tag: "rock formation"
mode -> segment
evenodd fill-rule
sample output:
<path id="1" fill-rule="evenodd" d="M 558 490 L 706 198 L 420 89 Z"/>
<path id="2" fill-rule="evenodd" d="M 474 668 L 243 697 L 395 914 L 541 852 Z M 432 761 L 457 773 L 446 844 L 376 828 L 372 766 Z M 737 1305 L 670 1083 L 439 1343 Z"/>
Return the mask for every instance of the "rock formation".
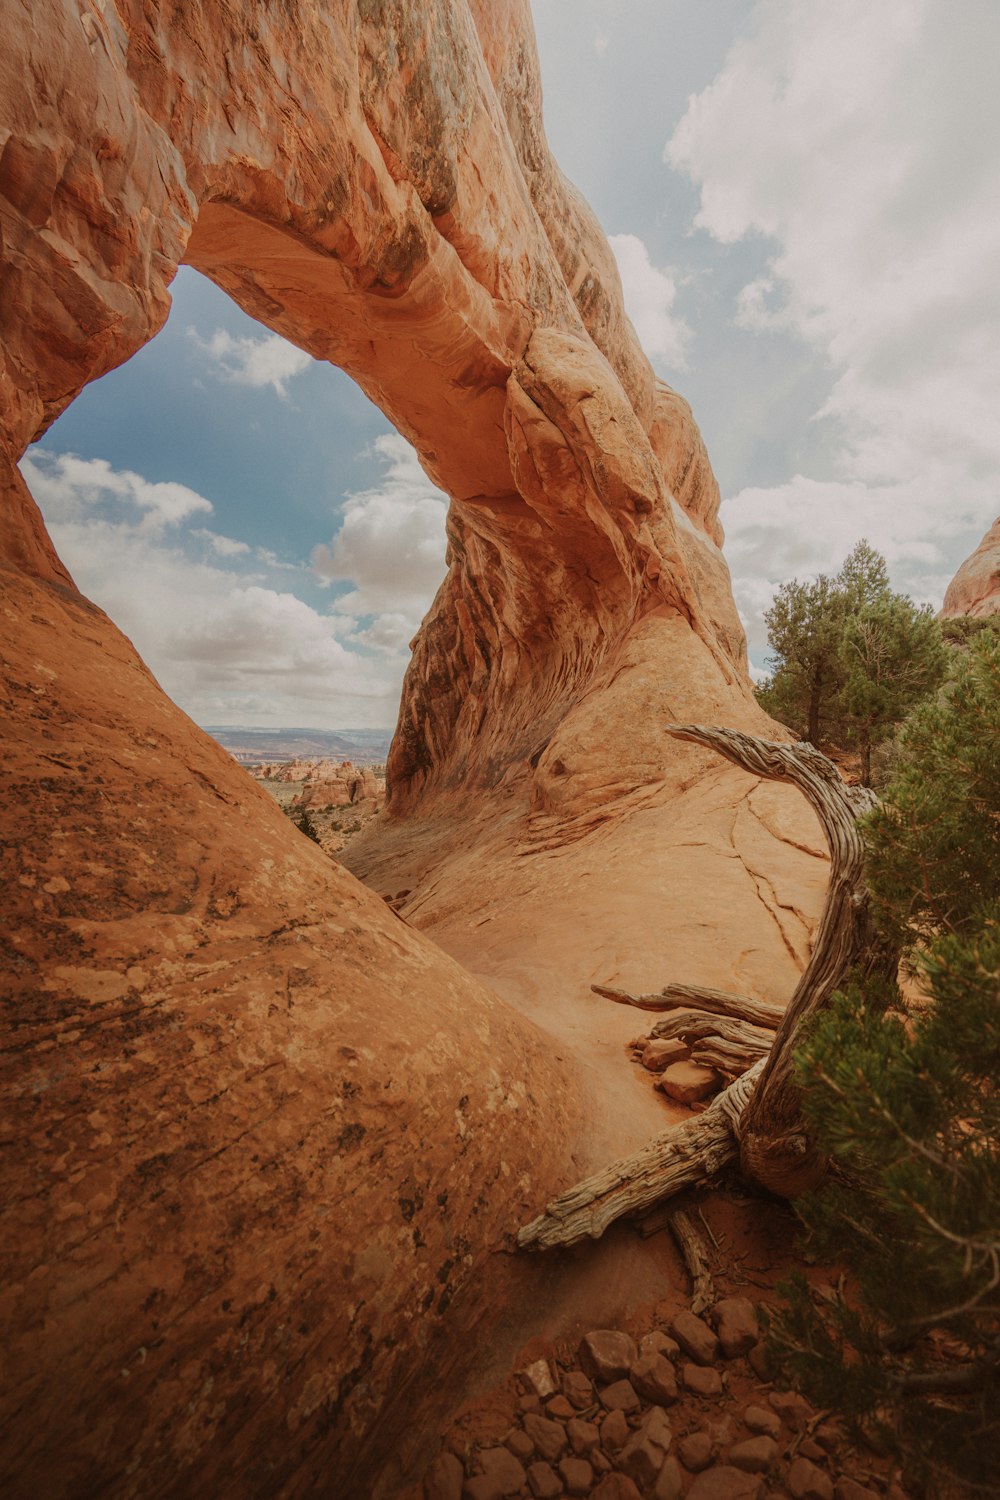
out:
<path id="1" fill-rule="evenodd" d="M 665 717 L 769 730 L 751 697 L 716 517 L 718 492 L 688 407 L 654 377 L 627 322 L 608 243 L 547 152 L 527 0 L 344 0 L 263 6 L 167 0 L 4 0 L 0 79 L 0 558 L 4 628 L 4 992 L 10 999 L 4 1057 L 4 1345 L 0 1487 L 11 1496 L 390 1495 L 463 1371 L 529 1296 L 535 1270 L 493 1253 L 527 1209 L 650 1129 L 650 1104 L 633 1105 L 592 1069 L 620 1052 L 590 980 L 646 986 L 672 978 L 785 997 L 802 965 L 825 871 L 814 822 L 794 797 L 665 739 Z M 356 867 L 499 991 L 508 1005 L 302 839 L 253 781 L 166 699 L 125 639 L 80 595 L 54 552 L 15 462 L 87 382 L 124 361 L 160 328 L 179 262 L 205 272 L 262 323 L 348 371 L 416 446 L 427 471 L 452 496 L 448 574 L 416 644 L 390 762 L 391 816 L 359 844 Z"/>
<path id="2" fill-rule="evenodd" d="M 975 550 L 960 567 L 947 589 L 941 614 L 944 619 L 966 616 L 983 618 L 1000 613 L 1000 518 L 999 516 Z"/>

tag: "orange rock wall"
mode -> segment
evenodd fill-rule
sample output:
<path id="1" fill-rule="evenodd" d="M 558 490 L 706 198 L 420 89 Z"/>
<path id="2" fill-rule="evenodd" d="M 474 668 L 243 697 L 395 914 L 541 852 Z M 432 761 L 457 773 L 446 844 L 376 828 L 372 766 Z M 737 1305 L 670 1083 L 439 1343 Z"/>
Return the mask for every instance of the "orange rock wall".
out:
<path id="1" fill-rule="evenodd" d="M 696 713 L 760 725 L 745 678 L 743 641 L 718 546 L 717 489 L 687 407 L 656 382 L 624 316 L 614 261 L 592 215 L 549 158 L 541 126 L 537 64 L 525 0 L 291 0 L 255 6 L 198 0 L 4 0 L 0 76 L 0 550 L 3 669 L 4 1251 L 0 1488 L 11 1496 L 393 1495 L 473 1358 L 519 1305 L 538 1270 L 494 1253 L 510 1229 L 618 1141 L 628 1105 L 595 1120 L 593 1063 L 544 1039 L 510 965 L 558 962 L 571 988 L 597 966 L 653 962 L 694 969 L 726 948 L 705 912 L 724 869 L 739 934 L 735 967 L 758 987 L 791 988 L 809 925 L 817 862 L 787 805 L 756 808 L 746 780 L 670 750 L 661 721 Z M 129 357 L 163 324 L 170 280 L 182 260 L 202 270 L 266 325 L 346 369 L 416 445 L 429 474 L 451 494 L 449 572 L 416 644 L 390 764 L 393 816 L 359 856 L 381 888 L 419 885 L 425 923 L 513 1001 L 510 1007 L 299 836 L 258 787 L 168 701 L 117 630 L 72 587 L 14 464 L 87 382 Z M 620 838 L 601 853 L 626 925 L 618 942 L 600 923 L 601 892 L 548 860 L 598 829 Z M 663 891 L 640 873 L 643 854 L 666 861 L 675 947 L 662 953 Z M 778 931 L 750 933 L 762 899 Z M 487 902 L 480 939 L 461 913 Z"/>
<path id="2" fill-rule="evenodd" d="M 1000 613 L 1000 518 L 998 518 L 972 554 L 964 562 L 949 585 L 945 595 L 941 616 L 945 619 L 966 616 L 981 618 Z"/>

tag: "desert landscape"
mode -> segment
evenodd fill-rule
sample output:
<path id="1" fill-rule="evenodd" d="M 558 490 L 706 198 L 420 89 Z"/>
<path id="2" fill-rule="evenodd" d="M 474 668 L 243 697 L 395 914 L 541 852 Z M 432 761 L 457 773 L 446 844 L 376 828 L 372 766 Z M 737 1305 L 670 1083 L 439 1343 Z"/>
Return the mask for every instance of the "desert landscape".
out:
<path id="1" fill-rule="evenodd" d="M 840 1298 L 850 1269 L 825 1247 L 801 1251 L 796 1200 L 823 1182 L 836 1155 L 811 1114 L 796 1045 L 853 977 L 893 985 L 904 938 L 874 930 L 860 824 L 879 803 L 758 699 L 724 549 L 719 487 L 691 408 L 652 368 L 628 317 L 606 233 L 548 150 L 529 0 L 177 5 L 6 0 L 0 78 L 2 256 L 0 454 L 4 742 L 4 1164 L 0 1490 L 11 1497 L 296 1497 L 465 1500 L 592 1494 L 596 1500 L 915 1500 L 939 1481 L 830 1401 L 799 1392 L 764 1326 L 796 1269 L 819 1313 Z M 134 355 L 164 324 L 178 267 L 195 268 L 268 329 L 347 372 L 411 445 L 448 504 L 446 573 L 414 640 L 388 756 L 376 737 L 269 759 L 251 734 L 222 745 L 172 701 L 124 633 L 74 585 L 17 463 L 83 388 Z M 991 619 L 1000 612 L 996 525 L 948 590 L 944 617 L 985 623 L 957 642 L 951 699 L 942 645 L 928 704 L 972 701 L 988 725 Z M 941 1333 L 932 1369 L 969 1370 L 995 1391 L 995 1306 L 975 1292 L 974 1327 Z M 962 836 L 983 853 L 978 894 L 995 900 L 990 837 Z M 988 1277 L 997 1241 L 969 1228 L 970 1261 Z M 976 972 L 995 983 L 984 936 Z"/>

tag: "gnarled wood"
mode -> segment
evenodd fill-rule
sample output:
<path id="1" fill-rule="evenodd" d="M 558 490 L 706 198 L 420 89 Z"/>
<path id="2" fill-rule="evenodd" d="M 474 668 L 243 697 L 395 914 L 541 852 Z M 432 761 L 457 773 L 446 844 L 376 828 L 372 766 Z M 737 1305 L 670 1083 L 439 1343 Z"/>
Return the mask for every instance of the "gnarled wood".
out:
<path id="1" fill-rule="evenodd" d="M 657 1039 L 679 1039 L 689 1042 L 715 1037 L 752 1053 L 751 1061 L 767 1053 L 773 1044 L 774 1034 L 762 1028 L 724 1017 L 710 1015 L 686 1013 L 663 1021 L 652 1028 L 650 1036 Z"/>
<path id="2" fill-rule="evenodd" d="M 588 1235 L 596 1237 L 616 1218 L 641 1211 L 684 1187 L 713 1175 L 738 1154 L 744 1177 L 782 1196 L 793 1197 L 816 1184 L 827 1166 L 805 1127 L 792 1059 L 796 1034 L 803 1021 L 826 1006 L 834 989 L 853 966 L 868 975 L 894 975 L 898 955 L 877 938 L 869 918 L 867 892 L 863 883 L 863 843 L 857 820 L 878 803 L 870 789 L 846 786 L 834 764 L 809 744 L 785 745 L 759 740 L 733 730 L 694 725 L 669 725 L 672 735 L 714 749 L 752 774 L 797 785 L 817 813 L 830 847 L 831 871 L 827 899 L 811 957 L 782 1016 L 769 1051 L 716 1098 L 700 1117 L 663 1134 L 639 1151 L 570 1189 L 547 1206 L 546 1212 L 519 1232 L 518 1242 L 524 1249 L 574 1243 Z M 739 1021 L 683 1016 L 657 1024 L 656 1035 L 704 1034 L 694 1055 L 702 1061 L 713 1047 L 720 1061 L 726 1049 L 720 1025 L 739 1025 L 744 1045 L 764 1028 L 746 1023 L 744 1012 Z M 599 994 L 646 1009 L 682 1004 L 697 1003 L 691 986 L 671 986 L 658 996 L 630 996 L 628 992 L 595 986 Z M 720 1013 L 731 1018 L 734 997 L 702 990 L 727 1008 Z"/>
<path id="3" fill-rule="evenodd" d="M 707 1036 L 692 1047 L 691 1062 L 712 1068 L 730 1079 L 743 1074 L 756 1062 L 767 1055 L 767 1050 L 725 1040 L 717 1036 Z"/>
<path id="4" fill-rule="evenodd" d="M 717 1296 L 709 1264 L 709 1258 L 704 1238 L 697 1229 L 691 1217 L 681 1209 L 677 1208 L 670 1214 L 669 1227 L 680 1250 L 692 1282 L 691 1311 L 699 1315 L 715 1304 Z"/>
<path id="5" fill-rule="evenodd" d="M 768 1002 L 696 985 L 669 984 L 661 991 L 636 995 L 624 989 L 596 984 L 591 986 L 592 991 L 618 1003 L 649 1011 L 658 1011 L 685 1008 L 736 1019 L 773 1030 L 777 1029 L 784 1014 L 784 1007 Z"/>

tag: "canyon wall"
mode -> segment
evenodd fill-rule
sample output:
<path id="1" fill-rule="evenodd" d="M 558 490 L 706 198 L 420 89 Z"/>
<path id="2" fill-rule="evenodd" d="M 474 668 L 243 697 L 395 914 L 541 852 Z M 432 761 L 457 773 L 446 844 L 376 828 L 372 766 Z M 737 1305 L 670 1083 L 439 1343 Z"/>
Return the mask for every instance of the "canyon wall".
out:
<path id="1" fill-rule="evenodd" d="M 10 1496 L 392 1495 L 474 1355 L 524 1303 L 535 1268 L 494 1252 L 553 1190 L 652 1127 L 648 1111 L 602 1097 L 592 1068 L 618 1050 L 586 980 L 684 978 L 786 995 L 801 965 L 824 877 L 814 824 L 796 800 L 669 741 L 670 716 L 769 728 L 753 702 L 716 519 L 718 492 L 688 407 L 653 376 L 624 315 L 612 253 L 590 212 L 551 160 L 542 131 L 538 74 L 527 0 L 293 0 L 250 6 L 211 0 L 2 0 L 0 67 L 0 541 L 4 719 L 4 1341 L 0 1484 Z M 391 815 L 361 841 L 355 865 L 411 919 L 408 923 L 307 843 L 240 769 L 169 701 L 113 625 L 72 586 L 15 463 L 86 383 L 128 358 L 162 326 L 179 263 L 197 266 L 268 327 L 348 371 L 414 444 L 428 473 L 451 495 L 448 572 L 414 649 L 390 761 Z"/>

